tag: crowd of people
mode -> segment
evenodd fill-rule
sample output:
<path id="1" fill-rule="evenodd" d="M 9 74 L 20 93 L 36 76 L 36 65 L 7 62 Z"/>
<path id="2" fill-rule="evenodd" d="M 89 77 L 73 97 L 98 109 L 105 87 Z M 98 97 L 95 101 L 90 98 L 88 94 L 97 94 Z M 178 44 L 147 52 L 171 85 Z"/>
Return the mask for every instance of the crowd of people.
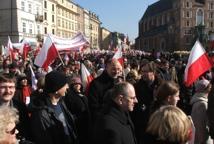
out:
<path id="1" fill-rule="evenodd" d="M 157 57 L 153 55 L 146 55 L 134 51 L 128 52 L 123 55 L 124 60 L 122 64 L 116 59 L 112 59 L 113 53 L 67 54 L 62 54 L 62 59 L 56 59 L 47 72 L 33 64 L 33 59 L 29 59 L 25 62 L 21 58 L 13 61 L 7 58 L 2 58 L 2 68 L 0 74 L 0 144 L 75 144 L 84 144 L 88 143 L 99 144 L 184 144 L 188 143 L 195 144 L 213 144 L 214 132 L 214 87 L 212 87 L 214 80 L 214 69 L 211 69 L 199 77 L 195 83 L 188 87 L 184 85 L 183 80 L 186 63 L 186 59 L 168 54 Z M 80 65 L 82 62 L 94 77 L 89 86 L 85 88 L 81 79 Z M 32 88 L 31 67 L 33 68 L 37 80 L 37 88 Z"/>

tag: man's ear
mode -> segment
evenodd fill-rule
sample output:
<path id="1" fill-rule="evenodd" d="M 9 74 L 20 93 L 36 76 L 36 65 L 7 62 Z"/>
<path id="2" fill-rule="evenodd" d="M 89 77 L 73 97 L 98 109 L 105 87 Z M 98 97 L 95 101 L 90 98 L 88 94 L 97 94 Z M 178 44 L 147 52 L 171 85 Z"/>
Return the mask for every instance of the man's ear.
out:
<path id="1" fill-rule="evenodd" d="M 115 98 L 115 102 L 119 105 L 121 105 L 123 102 L 123 95 L 119 95 Z"/>

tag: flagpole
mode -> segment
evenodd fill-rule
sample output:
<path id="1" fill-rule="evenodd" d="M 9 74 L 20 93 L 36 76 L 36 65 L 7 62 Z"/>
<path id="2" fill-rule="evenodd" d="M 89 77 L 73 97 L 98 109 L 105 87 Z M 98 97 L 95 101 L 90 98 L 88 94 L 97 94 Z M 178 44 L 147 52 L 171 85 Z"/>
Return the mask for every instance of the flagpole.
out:
<path id="1" fill-rule="evenodd" d="M 57 49 L 57 53 L 61 62 L 63 65 L 64 66 L 65 65 L 62 59 L 62 58 L 59 53 Z"/>

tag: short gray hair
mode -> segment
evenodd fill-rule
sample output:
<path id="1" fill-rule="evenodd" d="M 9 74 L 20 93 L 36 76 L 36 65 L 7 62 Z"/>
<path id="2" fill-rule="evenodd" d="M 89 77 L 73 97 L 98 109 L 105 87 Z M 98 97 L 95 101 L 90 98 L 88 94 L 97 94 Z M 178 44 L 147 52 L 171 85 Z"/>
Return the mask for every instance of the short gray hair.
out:
<path id="1" fill-rule="evenodd" d="M 111 99 L 115 99 L 118 95 L 122 95 L 126 97 L 127 97 L 128 89 L 131 85 L 132 86 L 133 85 L 128 82 L 120 82 L 116 84 L 115 84 L 113 88 L 111 90 Z"/>

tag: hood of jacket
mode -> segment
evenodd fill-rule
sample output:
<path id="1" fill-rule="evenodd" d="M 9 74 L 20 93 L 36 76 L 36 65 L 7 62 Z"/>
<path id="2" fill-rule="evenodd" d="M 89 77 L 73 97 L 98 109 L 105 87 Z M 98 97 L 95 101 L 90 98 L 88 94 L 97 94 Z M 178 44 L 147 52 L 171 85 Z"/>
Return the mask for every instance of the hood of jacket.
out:
<path id="1" fill-rule="evenodd" d="M 192 105 L 197 102 L 201 101 L 208 102 L 208 94 L 204 93 L 195 93 L 190 102 L 191 106 Z"/>

